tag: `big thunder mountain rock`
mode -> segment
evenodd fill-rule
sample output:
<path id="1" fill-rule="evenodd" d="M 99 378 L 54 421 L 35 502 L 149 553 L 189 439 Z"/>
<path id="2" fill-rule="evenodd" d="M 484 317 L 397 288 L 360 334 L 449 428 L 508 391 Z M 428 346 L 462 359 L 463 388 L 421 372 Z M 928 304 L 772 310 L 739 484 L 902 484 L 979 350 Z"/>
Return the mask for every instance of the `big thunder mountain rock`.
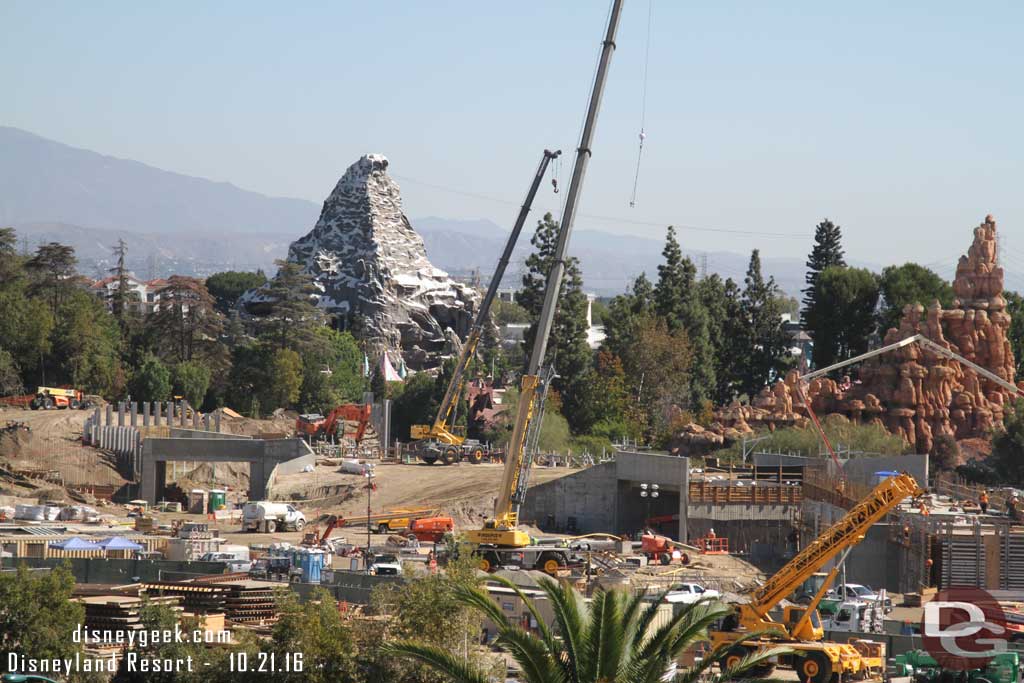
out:
<path id="1" fill-rule="evenodd" d="M 981 376 L 963 364 L 914 345 L 871 358 L 859 366 L 859 382 L 847 384 L 827 377 L 813 379 L 801 393 L 796 370 L 764 389 L 746 406 L 735 404 L 717 411 L 711 429 L 731 441 L 764 427 L 770 431 L 780 426 L 809 426 L 805 396 L 816 416 L 839 415 L 858 423 L 882 425 L 920 453 L 931 452 L 940 434 L 960 439 L 986 436 L 994 426 L 1000 425 L 1012 392 Z M 899 327 L 889 329 L 884 336 L 885 346 L 919 333 L 1011 383 L 1016 382 L 1014 357 L 1008 336 L 1011 320 L 1003 293 L 1003 268 L 998 264 L 996 222 L 989 216 L 974 230 L 972 245 L 958 263 L 953 288 L 956 297 L 951 310 L 943 310 L 937 300 L 927 306 L 917 303 L 905 306 Z M 693 435 L 684 428 L 676 442 L 685 450 Z"/>
<path id="2" fill-rule="evenodd" d="M 386 173 L 390 162 L 383 155 L 367 154 L 350 166 L 325 201 L 318 221 L 310 232 L 290 245 L 287 260 L 301 265 L 312 278 L 317 290 L 313 298 L 322 310 L 360 328 L 360 334 L 377 355 L 385 351 L 400 352 L 409 368 L 416 370 L 438 367 L 445 356 L 457 352 L 470 327 L 480 299 L 476 290 L 455 281 L 428 260 L 423 242 L 404 213 L 399 185 Z M 258 289 L 243 296 L 243 303 L 253 304 L 262 300 Z"/>

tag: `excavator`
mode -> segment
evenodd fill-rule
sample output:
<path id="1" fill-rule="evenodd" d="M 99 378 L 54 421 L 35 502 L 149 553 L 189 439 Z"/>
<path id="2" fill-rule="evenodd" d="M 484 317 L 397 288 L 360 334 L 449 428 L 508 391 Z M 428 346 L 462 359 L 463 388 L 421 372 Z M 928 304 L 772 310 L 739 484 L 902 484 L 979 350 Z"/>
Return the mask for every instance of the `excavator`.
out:
<path id="1" fill-rule="evenodd" d="M 369 425 L 371 414 L 371 406 L 367 404 L 344 404 L 336 407 L 326 416 L 318 414 L 306 414 L 298 416 L 296 420 L 296 434 L 305 437 L 310 441 L 334 438 L 338 440 L 344 435 L 344 425 L 346 421 L 354 421 L 358 423 L 353 438 L 357 445 L 361 442 Z M 337 433 L 340 424 L 341 433 Z"/>
<path id="2" fill-rule="evenodd" d="M 551 265 L 546 282 L 545 293 L 526 373 L 522 375 L 516 417 L 508 447 L 503 475 L 492 518 L 485 521 L 483 528 L 467 531 L 467 540 L 476 545 L 481 569 L 488 571 L 502 564 L 515 564 L 526 567 L 530 566 L 554 574 L 571 559 L 568 548 L 537 546 L 529 534 L 518 528 L 518 514 L 526 495 L 528 480 L 543 415 L 547 388 L 556 375 L 553 366 L 544 370 L 547 347 L 558 303 L 562 280 L 566 269 L 567 250 L 587 167 L 592 153 L 591 146 L 611 58 L 615 48 L 615 40 L 623 2 L 615 0 L 612 6 L 578 148 L 576 154 Z"/>
<path id="3" fill-rule="evenodd" d="M 454 426 L 456 409 L 464 386 L 464 378 L 469 365 L 474 357 L 484 329 L 490 322 L 490 310 L 518 239 L 524 226 L 535 196 L 549 164 L 561 155 L 561 151 L 545 150 L 511 233 L 508 238 L 498 264 L 458 359 L 448 386 L 433 423 L 429 425 L 411 425 L 410 437 L 417 442 L 416 449 L 421 459 L 428 464 L 433 464 L 439 460 L 444 464 L 453 464 L 465 458 L 473 464 L 481 464 L 486 454 L 482 443 L 476 440 L 470 440 Z"/>
<path id="4" fill-rule="evenodd" d="M 884 479 L 843 517 L 802 550 L 749 597 L 749 602 L 735 606 L 735 612 L 725 619 L 721 630 L 711 633 L 713 646 L 728 648 L 724 663 L 726 667 L 733 667 L 752 651 L 781 645 L 796 652 L 779 657 L 778 664 L 793 668 L 804 683 L 830 683 L 837 674 L 841 681 L 850 677 L 860 679 L 885 673 L 885 654 L 882 644 L 866 641 L 839 643 L 824 641 L 824 634 L 817 607 L 830 587 L 849 551 L 862 540 L 869 529 L 908 497 L 915 497 L 923 493 L 913 477 L 905 473 Z M 785 605 L 779 621 L 771 613 L 785 599 L 796 591 L 828 562 L 838 556 L 839 560 L 828 573 L 808 605 Z M 765 633 L 758 638 L 732 645 L 752 633 Z M 758 675 L 769 675 L 772 667 L 765 667 Z"/>

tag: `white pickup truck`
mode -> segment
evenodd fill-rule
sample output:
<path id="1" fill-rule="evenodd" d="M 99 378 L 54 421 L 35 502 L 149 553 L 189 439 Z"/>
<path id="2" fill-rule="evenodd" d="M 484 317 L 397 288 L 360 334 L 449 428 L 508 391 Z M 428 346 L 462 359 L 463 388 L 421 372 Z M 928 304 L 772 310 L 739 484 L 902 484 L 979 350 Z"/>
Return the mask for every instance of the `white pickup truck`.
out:
<path id="1" fill-rule="evenodd" d="M 715 598 L 721 597 L 719 591 L 711 589 L 706 589 L 701 585 L 694 583 L 677 583 L 672 586 L 665 598 L 666 602 L 674 604 L 692 604 L 702 599 Z"/>

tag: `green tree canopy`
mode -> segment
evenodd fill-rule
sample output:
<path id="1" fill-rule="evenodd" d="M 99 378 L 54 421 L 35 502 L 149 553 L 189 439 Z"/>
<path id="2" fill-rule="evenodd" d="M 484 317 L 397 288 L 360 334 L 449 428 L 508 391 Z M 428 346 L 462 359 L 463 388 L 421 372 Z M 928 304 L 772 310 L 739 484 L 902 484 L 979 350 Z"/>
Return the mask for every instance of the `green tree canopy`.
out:
<path id="1" fill-rule="evenodd" d="M 419 372 L 411 375 L 406 379 L 403 391 L 394 401 L 392 408 L 392 426 L 394 437 L 403 440 L 408 440 L 410 436 L 410 427 L 414 424 L 431 424 L 437 412 L 439 401 L 435 396 L 435 379 L 425 372 Z"/>
<path id="2" fill-rule="evenodd" d="M 339 404 L 360 401 L 367 384 L 362 374 L 363 354 L 354 338 L 347 332 L 339 332 L 327 327 L 322 327 L 314 331 L 308 348 L 303 357 L 304 368 L 299 401 L 302 412 L 318 412 L 325 414 Z"/>
<path id="3" fill-rule="evenodd" d="M 203 363 L 197 360 L 183 361 L 174 366 L 173 379 L 175 395 L 182 395 L 191 406 L 198 408 L 202 406 L 211 381 L 211 372 Z"/>
<path id="4" fill-rule="evenodd" d="M 205 286 L 214 299 L 216 307 L 224 316 L 230 315 L 241 295 L 247 291 L 263 286 L 267 281 L 266 276 L 261 269 L 255 272 L 243 271 L 226 271 L 213 274 L 206 279 Z"/>
<path id="5" fill-rule="evenodd" d="M 1017 400 L 1004 414 L 1004 429 L 995 433 L 992 440 L 992 452 L 988 459 L 989 463 L 1003 483 L 1018 486 L 1024 484 L 1024 400 Z"/>
<path id="6" fill-rule="evenodd" d="M 56 312 L 65 298 L 74 289 L 77 259 L 73 247 L 54 242 L 39 246 L 34 256 L 25 263 L 25 267 L 33 282 L 33 293 L 43 296 L 50 302 L 52 311 Z"/>
<path id="7" fill-rule="evenodd" d="M 141 364 L 133 373 L 128 385 L 129 392 L 133 400 L 155 402 L 170 400 L 172 387 L 170 370 L 165 366 L 161 360 L 152 354 L 147 354 L 143 359 Z"/>
<path id="8" fill-rule="evenodd" d="M 927 308 L 933 301 L 938 300 L 943 307 L 948 308 L 953 302 L 953 293 L 951 285 L 937 274 L 927 268 L 915 263 L 906 263 L 900 266 L 889 266 L 883 269 L 879 282 L 881 301 L 878 313 L 878 330 L 883 336 L 889 329 L 898 327 L 904 307 L 909 304 L 919 303 Z"/>
<path id="9" fill-rule="evenodd" d="M 815 367 L 824 367 L 867 351 L 875 326 L 875 311 L 879 297 L 878 277 L 866 269 L 831 266 L 821 273 L 816 284 L 814 308 L 805 311 L 806 330 L 814 342 L 813 360 Z"/>
<path id="10" fill-rule="evenodd" d="M 295 404 L 299 399 L 303 373 L 303 362 L 298 353 L 290 349 L 283 348 L 277 350 L 274 354 L 269 374 L 270 383 L 267 392 L 269 402 L 263 406 L 265 410 L 272 410 L 278 408 L 288 408 Z"/>
<path id="11" fill-rule="evenodd" d="M 1003 293 L 1008 303 L 1006 311 L 1011 317 L 1011 324 L 1008 333 L 1008 338 L 1016 361 L 1016 375 L 1019 381 L 1024 379 L 1024 297 L 1015 292 L 1007 291 Z"/>
<path id="12" fill-rule="evenodd" d="M 87 392 L 111 397 L 120 395 L 126 383 L 120 357 L 121 333 L 116 321 L 109 313 L 104 303 L 82 290 L 72 290 L 63 299 L 56 317 L 57 324 L 52 333 L 54 353 L 60 360 L 60 378 Z"/>
<path id="13" fill-rule="evenodd" d="M 317 291 L 312 278 L 300 264 L 282 260 L 275 261 L 279 269 L 277 274 L 263 290 L 268 300 L 262 321 L 265 332 L 264 338 L 282 348 L 289 348 L 303 352 L 312 339 L 316 329 L 323 326 L 325 317 L 323 311 L 316 306 L 312 297 Z"/>

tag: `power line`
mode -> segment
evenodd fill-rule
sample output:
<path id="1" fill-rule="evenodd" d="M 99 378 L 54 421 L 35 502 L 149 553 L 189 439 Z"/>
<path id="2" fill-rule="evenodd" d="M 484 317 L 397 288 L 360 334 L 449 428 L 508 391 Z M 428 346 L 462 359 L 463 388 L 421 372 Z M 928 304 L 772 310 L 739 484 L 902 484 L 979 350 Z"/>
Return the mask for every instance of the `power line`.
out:
<path id="1" fill-rule="evenodd" d="M 694 226 L 671 221 L 648 221 L 611 216 L 605 216 L 596 214 L 580 213 L 581 217 L 596 221 L 645 226 L 650 226 L 662 228 L 671 225 L 680 230 L 727 234 L 805 240 L 811 237 L 810 233 L 789 233 Z M 427 182 L 406 176 L 394 174 L 393 177 L 402 181 L 450 193 L 506 205 L 519 206 L 517 202 L 479 193 L 465 191 L 450 187 Z"/>

